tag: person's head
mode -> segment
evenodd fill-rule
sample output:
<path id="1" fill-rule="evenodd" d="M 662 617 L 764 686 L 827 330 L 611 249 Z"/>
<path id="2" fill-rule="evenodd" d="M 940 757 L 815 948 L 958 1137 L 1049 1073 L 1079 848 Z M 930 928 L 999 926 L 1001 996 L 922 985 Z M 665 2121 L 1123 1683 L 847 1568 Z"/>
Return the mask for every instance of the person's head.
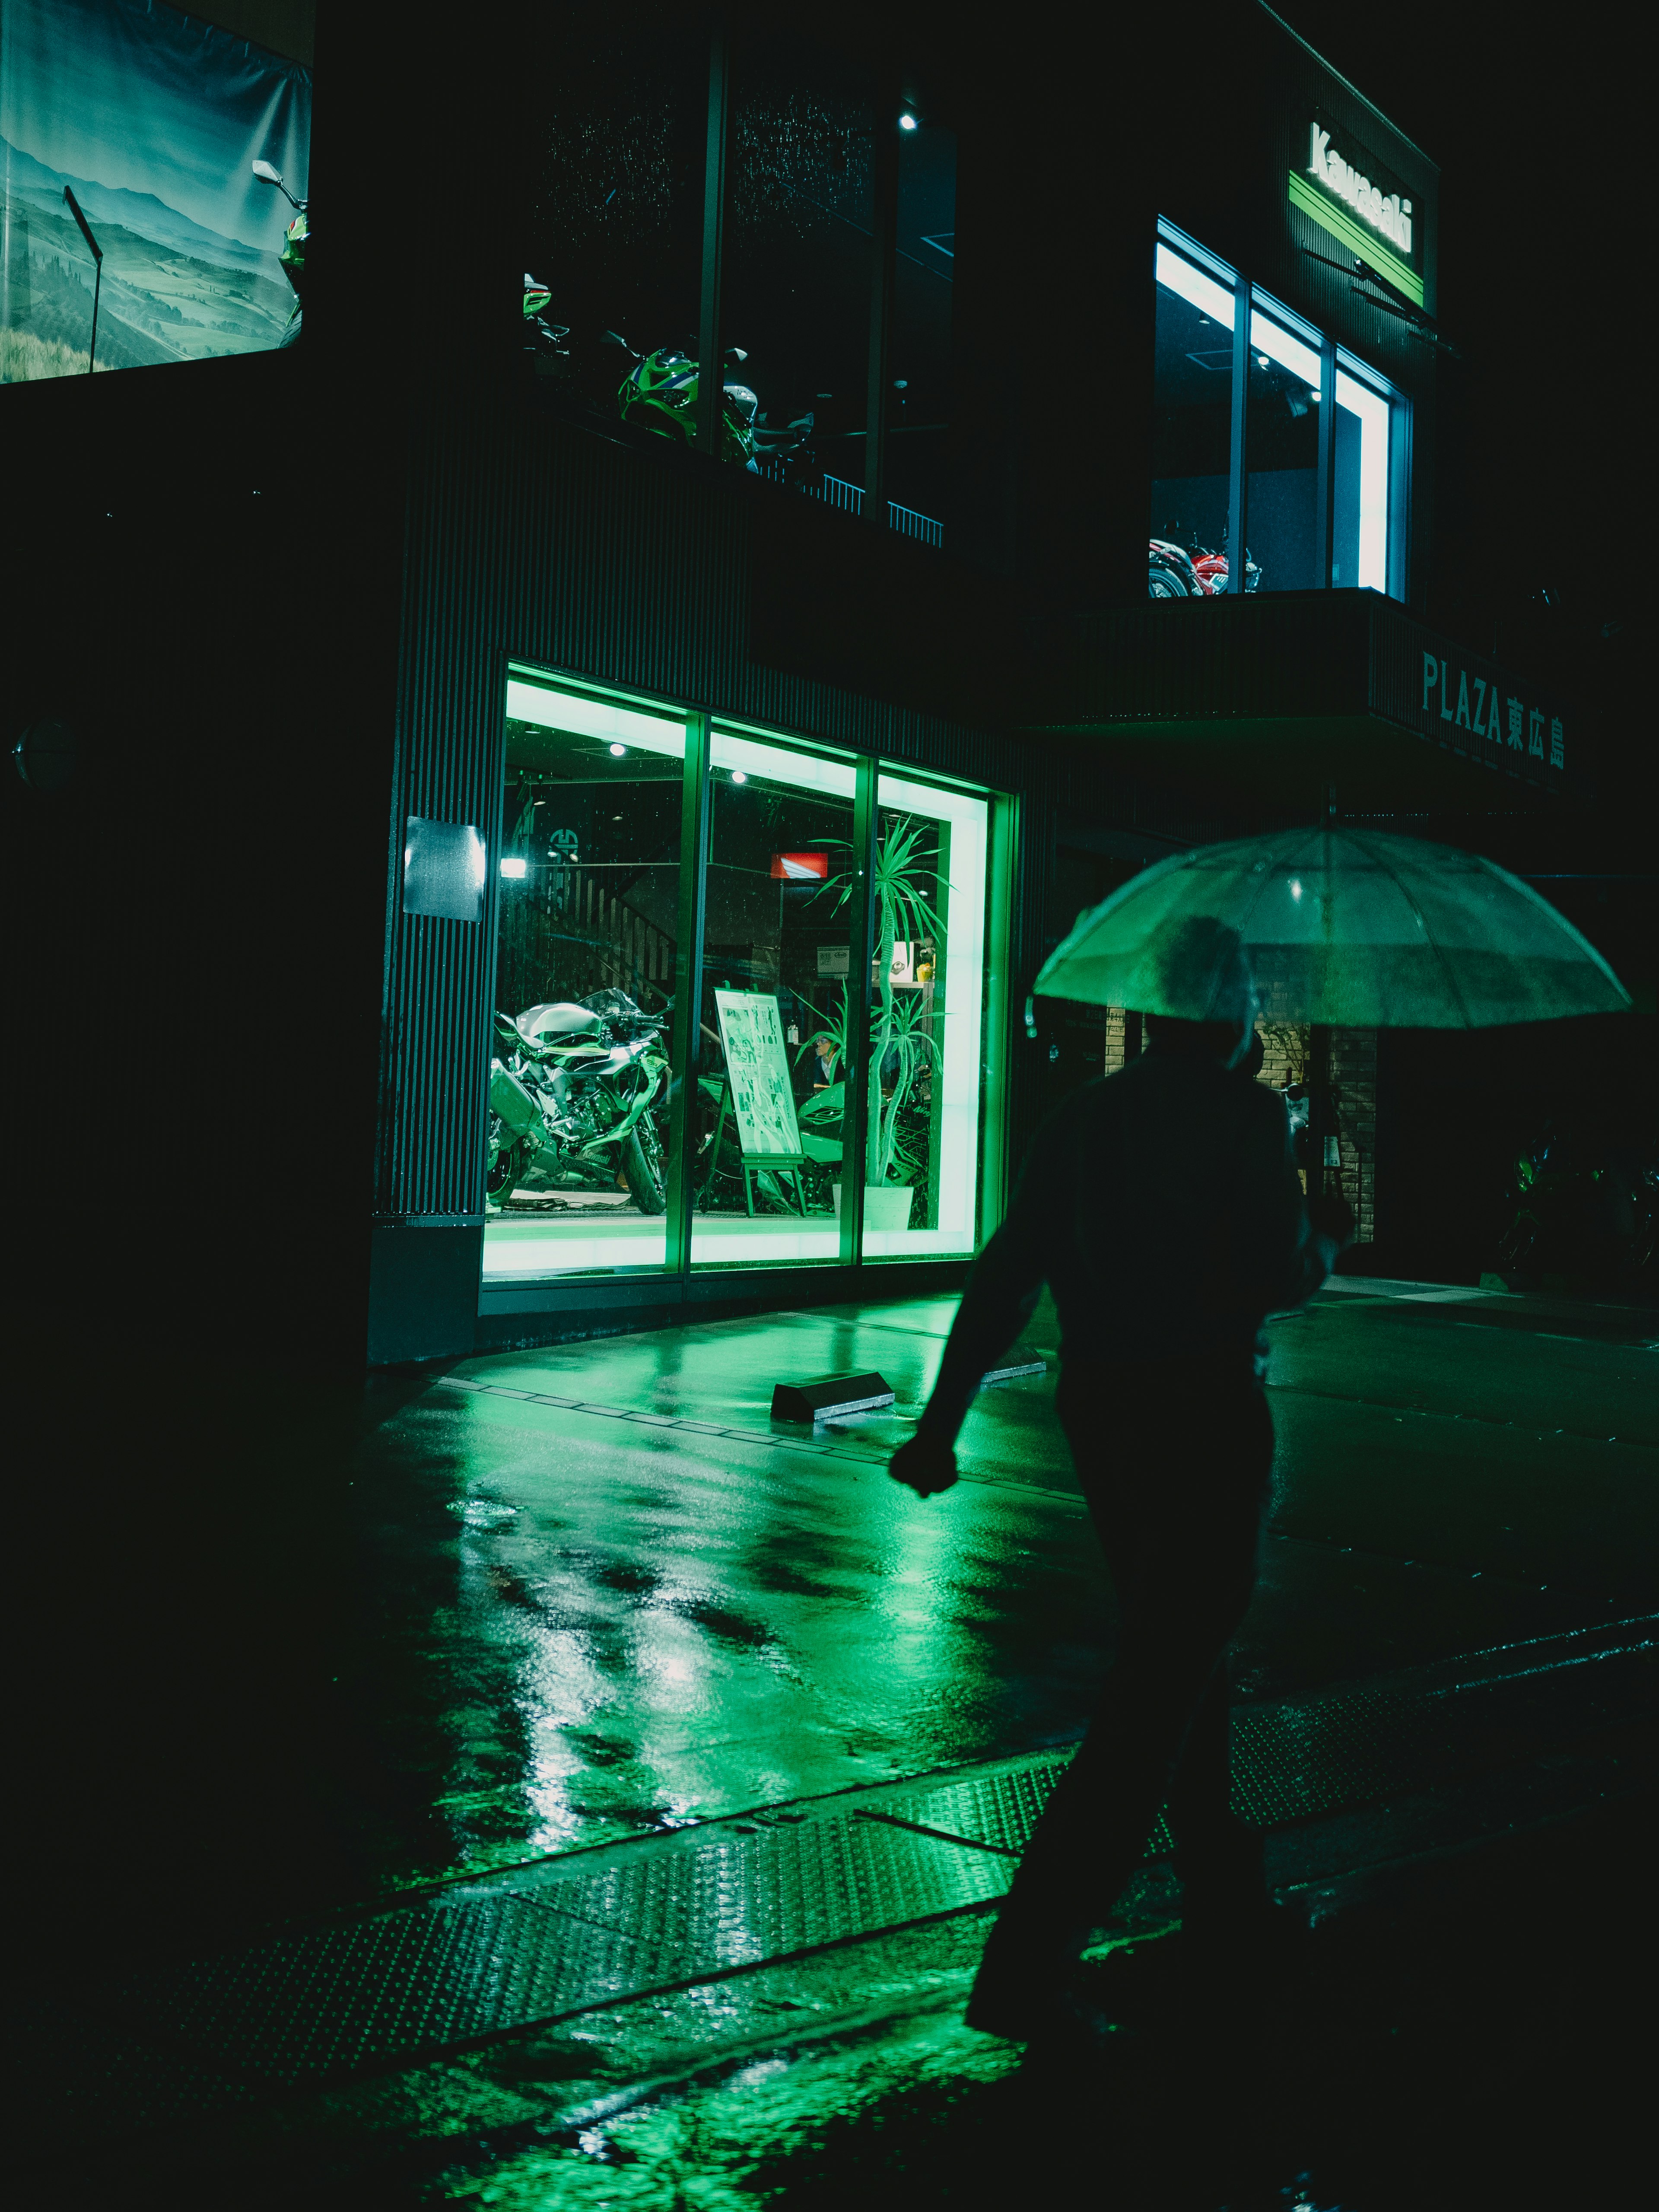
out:
<path id="1" fill-rule="evenodd" d="M 1148 1013 L 1146 1021 L 1149 1048 L 1156 1051 L 1215 1060 L 1230 1068 L 1238 1066 L 1249 1052 L 1260 1006 L 1249 960 L 1238 932 L 1212 916 L 1188 917 L 1170 932 L 1159 958 L 1164 1004 L 1181 1006 L 1182 1013 Z"/>
<path id="2" fill-rule="evenodd" d="M 1148 1049 L 1167 1055 L 1214 1060 L 1229 1068 L 1237 1067 L 1249 1053 L 1254 1025 L 1231 1022 L 1200 1022 L 1150 1013 L 1145 1017 Z"/>

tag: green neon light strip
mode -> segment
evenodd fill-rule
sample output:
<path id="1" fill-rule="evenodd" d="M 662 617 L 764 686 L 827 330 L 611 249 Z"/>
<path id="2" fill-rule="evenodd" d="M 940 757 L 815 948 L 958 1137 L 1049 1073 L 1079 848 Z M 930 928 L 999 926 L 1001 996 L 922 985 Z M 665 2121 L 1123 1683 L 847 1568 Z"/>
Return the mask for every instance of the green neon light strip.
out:
<path id="1" fill-rule="evenodd" d="M 1289 172 L 1288 191 L 1291 202 L 1340 242 L 1384 276 L 1419 307 L 1425 303 L 1423 282 L 1380 240 L 1320 195 L 1310 183 L 1295 171 Z"/>

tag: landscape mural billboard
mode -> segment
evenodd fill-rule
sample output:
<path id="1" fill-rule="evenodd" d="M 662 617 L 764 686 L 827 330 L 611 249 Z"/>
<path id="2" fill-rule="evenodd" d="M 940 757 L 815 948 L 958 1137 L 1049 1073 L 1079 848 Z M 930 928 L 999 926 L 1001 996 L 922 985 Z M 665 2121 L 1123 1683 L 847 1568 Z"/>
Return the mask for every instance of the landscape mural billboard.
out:
<path id="1" fill-rule="evenodd" d="M 272 162 L 298 198 L 307 195 L 313 83 L 307 69 L 155 0 L 4 0 L 0 10 L 0 382 L 86 373 L 92 331 L 94 265 L 64 196 L 71 188 L 104 253 L 94 366 L 100 371 L 270 349 L 282 343 L 295 300 L 278 258 L 292 210 L 281 193 L 251 173 L 255 158 Z"/>

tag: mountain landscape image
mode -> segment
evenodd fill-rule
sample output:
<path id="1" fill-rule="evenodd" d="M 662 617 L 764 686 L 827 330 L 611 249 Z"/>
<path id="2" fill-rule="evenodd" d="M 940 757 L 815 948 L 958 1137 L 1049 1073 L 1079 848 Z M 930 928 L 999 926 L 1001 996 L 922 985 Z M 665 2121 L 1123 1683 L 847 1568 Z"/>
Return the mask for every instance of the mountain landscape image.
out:
<path id="1" fill-rule="evenodd" d="M 98 294 L 95 368 L 100 372 L 267 349 L 283 343 L 295 298 L 278 258 L 292 210 L 283 195 L 253 173 L 255 161 L 270 162 L 303 196 L 308 174 L 312 84 L 307 67 L 156 0 L 0 0 L 0 382 L 21 382 L 88 372 L 97 263 L 64 197 L 71 191 L 103 255 Z"/>
<path id="2" fill-rule="evenodd" d="M 106 187 L 94 179 L 64 175 L 0 138 L 0 382 L 86 372 L 91 337 L 94 267 L 63 194 L 65 184 L 73 190 L 105 255 L 99 309 L 96 367 L 102 370 L 267 349 L 281 343 L 295 298 L 277 258 L 288 203 L 270 190 L 271 248 L 263 251 L 209 230 L 152 194 Z"/>

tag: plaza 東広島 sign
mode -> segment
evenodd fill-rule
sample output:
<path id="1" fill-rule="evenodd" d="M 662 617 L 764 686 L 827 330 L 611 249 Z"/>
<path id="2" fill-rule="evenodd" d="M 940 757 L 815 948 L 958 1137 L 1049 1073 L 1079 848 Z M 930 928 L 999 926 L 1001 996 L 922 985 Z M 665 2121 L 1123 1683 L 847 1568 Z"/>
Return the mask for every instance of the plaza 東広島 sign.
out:
<path id="1" fill-rule="evenodd" d="M 1372 710 L 1416 732 L 1426 739 L 1492 769 L 1545 787 L 1560 788 L 1569 770 L 1571 737 L 1563 704 L 1535 684 L 1407 620 L 1396 620 L 1373 632 Z"/>
<path id="2" fill-rule="evenodd" d="M 1317 114 L 1309 121 L 1304 162 L 1291 167 L 1288 186 L 1290 201 L 1359 259 L 1374 268 L 1418 307 L 1425 306 L 1421 216 L 1410 194 L 1368 150 L 1328 118 Z"/>

